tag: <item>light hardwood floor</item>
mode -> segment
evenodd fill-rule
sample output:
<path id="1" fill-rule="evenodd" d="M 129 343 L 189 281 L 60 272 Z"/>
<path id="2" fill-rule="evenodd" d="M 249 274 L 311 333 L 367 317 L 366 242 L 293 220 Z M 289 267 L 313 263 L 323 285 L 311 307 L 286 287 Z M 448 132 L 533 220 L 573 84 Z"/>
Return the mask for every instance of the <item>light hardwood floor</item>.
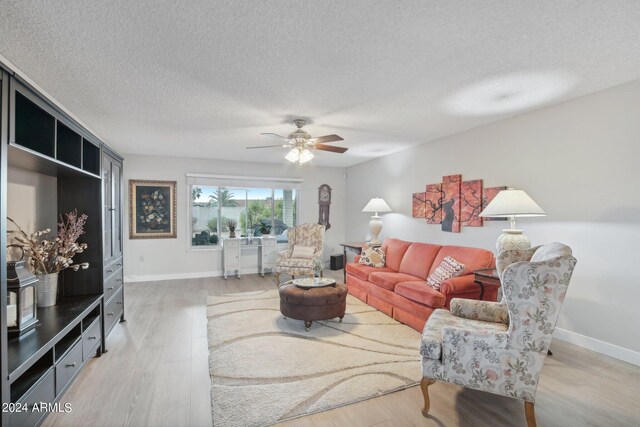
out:
<path id="1" fill-rule="evenodd" d="M 205 304 L 207 295 L 221 294 L 275 288 L 273 276 L 248 275 L 240 279 L 213 278 L 134 283 L 126 285 L 126 301 L 127 323 L 118 324 L 107 341 L 109 351 L 99 358 L 92 359 L 60 401 L 70 402 L 73 410 L 68 414 L 50 414 L 43 426 L 211 426 Z M 539 426 L 640 426 L 640 368 L 557 340 L 551 344 L 554 356 L 547 358 L 537 394 L 536 413 Z M 425 420 L 420 413 L 422 397 L 418 386 L 392 394 L 284 423 L 288 426 L 508 426 L 526 425 L 522 402 L 504 397 L 462 388 L 449 384 L 437 383 L 430 387 L 431 403 L 431 416 Z M 329 273 L 338 279 L 342 277 L 342 271 Z"/>

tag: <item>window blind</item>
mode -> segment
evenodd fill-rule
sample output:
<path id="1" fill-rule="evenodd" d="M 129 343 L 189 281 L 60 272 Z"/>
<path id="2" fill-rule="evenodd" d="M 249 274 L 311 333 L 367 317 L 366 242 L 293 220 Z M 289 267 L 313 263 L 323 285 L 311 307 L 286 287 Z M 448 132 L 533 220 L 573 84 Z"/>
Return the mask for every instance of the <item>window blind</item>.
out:
<path id="1" fill-rule="evenodd" d="M 188 185 L 217 186 L 232 188 L 236 187 L 243 188 L 247 187 L 266 188 L 275 188 L 289 190 L 302 190 L 303 180 L 298 178 L 261 177 L 245 176 L 217 175 L 188 173 L 186 176 L 186 181 Z"/>

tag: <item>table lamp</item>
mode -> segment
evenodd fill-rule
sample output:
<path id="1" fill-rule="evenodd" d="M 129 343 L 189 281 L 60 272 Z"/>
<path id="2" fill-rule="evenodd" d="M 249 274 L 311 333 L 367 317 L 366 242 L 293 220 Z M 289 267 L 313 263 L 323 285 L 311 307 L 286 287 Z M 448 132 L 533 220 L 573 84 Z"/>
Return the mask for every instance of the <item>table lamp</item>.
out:
<path id="1" fill-rule="evenodd" d="M 369 227 L 371 234 L 371 240 L 367 243 L 374 244 L 379 244 L 383 243 L 379 240 L 379 235 L 382 229 L 383 225 L 381 218 L 378 214 L 380 212 L 391 212 L 392 210 L 385 201 L 381 198 L 372 198 L 362 210 L 362 212 L 374 212 L 374 215 L 372 215 L 369 223 Z"/>
<path id="2" fill-rule="evenodd" d="M 508 188 L 508 189 L 500 191 L 481 213 L 480 217 L 510 217 L 510 229 L 503 229 L 503 233 L 499 236 L 496 243 L 496 247 L 499 253 L 505 250 L 518 250 L 529 249 L 531 246 L 530 241 L 521 229 L 516 229 L 516 217 L 529 217 L 546 216 L 546 213 L 522 190 Z"/>

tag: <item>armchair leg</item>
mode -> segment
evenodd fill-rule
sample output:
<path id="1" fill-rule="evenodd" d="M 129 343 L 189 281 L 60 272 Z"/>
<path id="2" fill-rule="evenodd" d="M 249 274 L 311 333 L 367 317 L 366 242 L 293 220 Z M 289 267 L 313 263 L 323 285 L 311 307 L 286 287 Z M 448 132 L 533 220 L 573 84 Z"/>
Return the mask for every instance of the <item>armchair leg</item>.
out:
<path id="1" fill-rule="evenodd" d="M 274 274 L 276 282 L 276 287 L 279 287 L 280 285 L 280 274 L 281 273 L 277 272 Z"/>
<path id="2" fill-rule="evenodd" d="M 527 427 L 535 427 L 537 426 L 535 416 L 534 407 L 534 403 L 525 401 L 524 404 L 525 408 L 525 412 L 527 423 Z"/>
<path id="3" fill-rule="evenodd" d="M 424 406 L 422 410 L 423 417 L 427 417 L 430 409 L 430 400 L 428 392 L 428 387 L 436 382 L 435 380 L 429 378 L 423 377 L 421 381 L 420 386 L 424 399 Z"/>

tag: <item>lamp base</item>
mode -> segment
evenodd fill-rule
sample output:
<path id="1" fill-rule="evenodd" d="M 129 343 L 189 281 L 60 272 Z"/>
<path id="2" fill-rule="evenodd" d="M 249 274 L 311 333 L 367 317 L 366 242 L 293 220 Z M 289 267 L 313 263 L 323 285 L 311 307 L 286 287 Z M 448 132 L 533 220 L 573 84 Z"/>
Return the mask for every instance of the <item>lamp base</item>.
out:
<path id="1" fill-rule="evenodd" d="M 496 248 L 499 254 L 500 253 L 506 250 L 525 250 L 530 248 L 531 244 L 527 236 L 523 232 L 523 230 L 517 229 L 504 229 L 502 234 L 498 238 L 496 244 Z"/>
<path id="2" fill-rule="evenodd" d="M 383 225 L 381 217 L 377 215 L 372 215 L 369 223 L 369 227 L 371 234 L 371 240 L 367 243 L 378 245 L 382 243 L 379 239 L 379 235 L 382 229 Z"/>

